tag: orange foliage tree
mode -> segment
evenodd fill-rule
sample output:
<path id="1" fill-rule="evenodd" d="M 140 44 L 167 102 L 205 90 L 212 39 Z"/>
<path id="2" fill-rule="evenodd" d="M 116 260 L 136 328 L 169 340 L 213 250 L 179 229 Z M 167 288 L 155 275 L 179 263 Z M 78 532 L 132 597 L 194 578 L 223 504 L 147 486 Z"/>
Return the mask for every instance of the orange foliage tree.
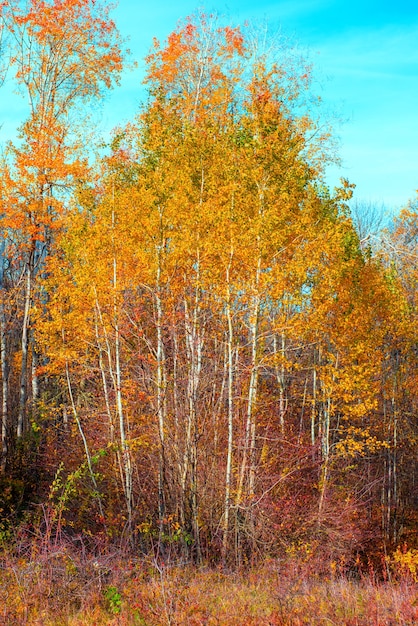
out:
<path id="1" fill-rule="evenodd" d="M 327 134 L 318 133 L 315 120 L 307 115 L 302 102 L 310 78 L 305 66 L 297 73 L 261 54 L 239 29 L 220 27 L 212 17 L 200 16 L 178 28 L 162 48 L 156 41 L 148 60 L 149 103 L 137 120 L 118 133 L 94 187 L 79 187 L 55 256 L 48 264 L 48 317 L 39 320 L 38 340 L 48 356 L 50 373 L 67 372 L 67 402 L 78 407 L 73 413 L 84 432 L 86 450 L 107 451 L 99 464 L 98 490 L 102 490 L 106 519 L 164 550 L 175 545 L 198 560 L 216 555 L 239 561 L 275 545 L 275 529 L 282 534 L 289 500 L 295 539 L 322 528 L 330 504 L 360 500 L 363 487 L 343 486 L 342 464 L 350 477 L 366 455 L 380 455 L 386 440 L 378 425 L 379 375 L 384 357 L 381 347 L 391 308 L 387 282 L 377 263 L 362 253 L 345 203 L 352 192 L 347 182 L 333 197 L 322 186 L 323 165 L 327 160 Z M 291 494 L 304 475 L 304 509 Z M 124 507 L 114 508 L 123 493 Z M 357 508 L 351 509 L 353 526 Z"/>
<path id="2" fill-rule="evenodd" d="M 25 4 L 12 0 L 1 3 L 1 20 L 8 33 L 11 50 L 11 62 L 18 85 L 29 104 L 29 116 L 19 129 L 19 141 L 8 146 L 8 154 L 3 167 L 2 202 L 2 223 L 5 248 L 3 259 L 15 254 L 10 263 L 15 268 L 17 284 L 11 297 L 16 303 L 15 321 L 20 340 L 3 349 L 3 467 L 7 450 L 7 432 L 14 431 L 18 440 L 27 431 L 29 415 L 36 420 L 36 406 L 40 393 L 37 371 L 39 358 L 33 338 L 31 319 L 33 306 L 45 307 L 49 295 L 40 292 L 37 283 L 65 212 L 66 199 L 75 180 L 83 179 L 87 174 L 87 155 L 82 153 L 82 133 L 86 133 L 84 105 L 115 84 L 122 68 L 123 55 L 120 41 L 115 25 L 110 18 L 108 6 L 89 0 L 56 0 L 52 2 L 34 0 Z M 18 407 L 13 407 L 7 386 L 8 371 L 15 360 L 20 362 Z M 28 388 L 31 381 L 31 410 L 28 414 Z"/>

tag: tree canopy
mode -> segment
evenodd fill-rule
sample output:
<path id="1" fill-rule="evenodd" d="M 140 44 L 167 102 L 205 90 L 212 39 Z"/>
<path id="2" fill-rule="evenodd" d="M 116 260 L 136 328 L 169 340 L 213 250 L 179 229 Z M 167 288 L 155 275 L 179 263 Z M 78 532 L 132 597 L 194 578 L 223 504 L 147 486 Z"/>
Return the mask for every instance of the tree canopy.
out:
<path id="1" fill-rule="evenodd" d="M 178 26 L 163 45 L 156 40 L 146 61 L 148 97 L 136 119 L 116 130 L 106 152 L 94 164 L 82 138 L 89 126 L 82 114 L 90 101 L 117 84 L 124 61 L 124 47 L 106 3 L 92 0 L 32 0 L 26 4 L 12 0 L 1 4 L 17 84 L 29 100 L 29 113 L 15 142 L 10 142 L 1 165 L 2 230 L 0 284 L 2 435 L 2 484 L 19 486 L 19 497 L 0 496 L 3 525 L 18 524 L 33 502 L 49 502 L 53 532 L 79 532 L 102 537 L 105 544 L 122 539 L 131 549 L 169 551 L 192 560 L 239 565 L 307 545 L 331 558 L 383 553 L 405 541 L 414 544 L 416 461 L 416 202 L 411 202 L 384 236 L 385 245 L 368 245 L 348 206 L 355 186 L 343 178 L 340 189 L 329 190 L 324 182 L 327 163 L 334 158 L 330 130 L 312 108 L 311 68 L 282 48 L 266 53 L 246 28 L 226 26 L 211 15 L 197 14 Z"/>

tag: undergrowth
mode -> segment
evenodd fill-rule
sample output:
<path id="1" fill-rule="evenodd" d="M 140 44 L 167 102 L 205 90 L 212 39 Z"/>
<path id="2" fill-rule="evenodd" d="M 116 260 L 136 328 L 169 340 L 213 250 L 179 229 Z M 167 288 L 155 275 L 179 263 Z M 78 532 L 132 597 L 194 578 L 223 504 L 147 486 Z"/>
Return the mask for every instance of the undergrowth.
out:
<path id="1" fill-rule="evenodd" d="M 280 559 L 272 559 L 259 566 L 239 571 L 229 571 L 223 568 L 199 568 L 186 563 L 165 563 L 155 557 L 128 558 L 121 550 L 98 555 L 85 550 L 84 546 L 62 542 L 49 546 L 47 550 L 30 543 L 18 550 L 4 548 L 0 556 L 0 598 L 0 623 L 5 626 L 100 626 L 104 625 L 173 626 L 216 626 L 298 626 L 303 624 L 361 626 L 376 626 L 413 625 L 418 623 L 418 588 L 414 568 L 407 567 L 409 557 L 400 560 L 399 553 L 387 562 L 383 572 L 377 574 L 371 567 L 366 573 L 347 571 L 341 563 L 331 562 L 327 569 L 315 559 L 302 559 L 293 555 Z"/>

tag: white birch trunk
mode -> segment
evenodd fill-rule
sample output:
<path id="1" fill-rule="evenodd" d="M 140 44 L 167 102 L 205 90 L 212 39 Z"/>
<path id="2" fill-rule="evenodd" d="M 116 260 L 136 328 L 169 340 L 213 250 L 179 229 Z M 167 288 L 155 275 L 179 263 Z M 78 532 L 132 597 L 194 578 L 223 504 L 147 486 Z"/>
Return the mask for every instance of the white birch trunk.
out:
<path id="1" fill-rule="evenodd" d="M 32 267 L 32 259 L 33 253 L 31 253 L 30 258 L 27 264 L 25 272 L 25 284 L 24 307 L 24 311 L 22 331 L 21 342 L 21 370 L 20 379 L 19 406 L 16 435 L 18 440 L 23 436 L 25 428 L 26 408 L 27 393 L 28 373 L 29 336 L 29 326 L 32 291 L 33 274 Z"/>
<path id="2" fill-rule="evenodd" d="M 227 358 L 228 380 L 228 408 L 227 415 L 228 431 L 227 454 L 227 459 L 225 479 L 225 492 L 224 505 L 223 528 L 222 555 L 223 560 L 225 563 L 228 548 L 229 530 L 229 523 L 231 503 L 231 484 L 233 453 L 234 399 L 233 395 L 234 379 L 233 352 L 233 342 L 234 338 L 232 312 L 232 297 L 230 279 L 230 274 L 234 252 L 231 247 L 230 258 L 226 273 L 227 296 L 226 301 L 227 331 Z"/>

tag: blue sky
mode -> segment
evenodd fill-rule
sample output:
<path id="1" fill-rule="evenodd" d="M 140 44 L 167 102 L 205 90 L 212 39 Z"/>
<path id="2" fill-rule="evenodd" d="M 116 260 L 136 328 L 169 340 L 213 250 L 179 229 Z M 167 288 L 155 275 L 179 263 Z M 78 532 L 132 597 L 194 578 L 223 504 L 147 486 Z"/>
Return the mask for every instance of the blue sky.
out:
<path id="1" fill-rule="evenodd" d="M 273 30 L 279 28 L 309 54 L 314 64 L 320 84 L 319 90 L 327 108 L 334 111 L 345 121 L 342 125 L 334 124 L 336 134 L 340 139 L 341 168 L 332 168 L 327 178 L 331 187 L 338 182 L 340 176 L 345 176 L 357 185 L 355 197 L 360 201 L 385 204 L 389 212 L 395 211 L 415 195 L 418 184 L 418 0 L 398 0 L 392 3 L 385 0 L 257 0 L 228 0 L 204 5 L 207 11 L 215 10 L 233 23 L 267 19 Z M 131 0 L 120 0 L 114 15 L 122 33 L 130 38 L 129 44 L 134 56 L 141 61 L 149 49 L 153 35 L 163 40 L 175 27 L 178 20 L 194 12 L 200 5 L 188 0 L 175 3 L 165 0 L 158 0 L 142 3 Z M 137 84 L 143 75 L 143 63 L 134 73 L 125 79 L 122 86 L 125 93 L 115 94 L 106 105 L 105 116 L 121 101 L 120 115 L 130 117 L 138 105 Z"/>
<path id="2" fill-rule="evenodd" d="M 324 100 L 326 109 L 335 111 L 345 123 L 333 125 L 340 140 L 341 168 L 331 167 L 327 178 L 330 185 L 336 185 L 341 175 L 357 185 L 355 197 L 359 202 L 371 202 L 378 205 L 384 204 L 390 213 L 395 212 L 417 193 L 418 180 L 418 0 L 399 0 L 393 3 L 386 0 L 296 0 L 216 1 L 204 5 L 204 11 L 215 11 L 233 25 L 248 20 L 262 21 L 267 19 L 272 31 L 279 29 L 308 54 L 314 65 L 318 83 L 316 87 Z M 133 59 L 138 60 L 138 68 L 124 76 L 121 85 L 103 104 L 102 127 L 107 130 L 116 124 L 132 119 L 144 95 L 141 83 L 144 73 L 143 57 L 149 52 L 153 36 L 163 41 L 180 20 L 203 6 L 190 0 L 182 0 L 176 3 L 169 0 L 120 0 L 113 16 L 123 36 L 128 37 Z M 24 102 L 3 97 L 0 113 L 3 124 L 0 135 L 6 136 L 20 110 L 24 111 Z"/>

